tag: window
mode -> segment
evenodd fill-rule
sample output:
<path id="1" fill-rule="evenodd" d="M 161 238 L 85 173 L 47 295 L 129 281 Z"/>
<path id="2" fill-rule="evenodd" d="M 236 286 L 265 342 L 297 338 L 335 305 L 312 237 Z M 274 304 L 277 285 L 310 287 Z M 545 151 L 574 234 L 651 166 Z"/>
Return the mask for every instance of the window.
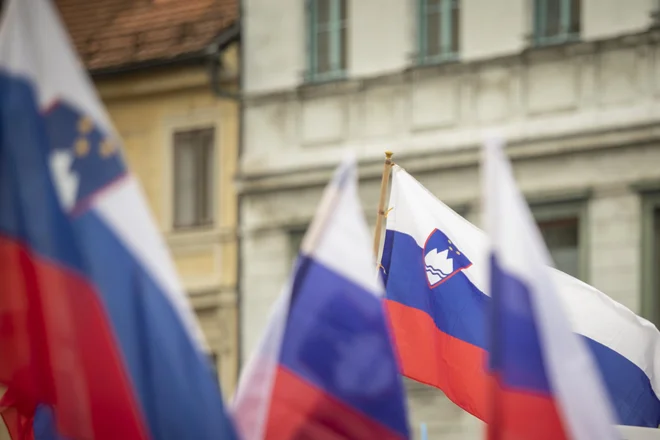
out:
<path id="1" fill-rule="evenodd" d="M 322 81 L 343 78 L 346 67 L 346 0 L 308 0 L 309 38 L 309 79 L 313 81 Z"/>
<path id="2" fill-rule="evenodd" d="M 213 177 L 214 161 L 213 156 L 214 134 L 214 129 L 199 129 L 174 133 L 174 228 L 187 228 L 211 225 L 213 219 Z"/>
<path id="3" fill-rule="evenodd" d="M 217 353 L 213 352 L 211 352 L 207 354 L 209 361 L 211 364 L 216 380 L 219 386 L 219 369 L 218 358 Z"/>
<path id="4" fill-rule="evenodd" d="M 579 219 L 576 217 L 567 217 L 554 220 L 540 221 L 538 224 L 546 244 L 549 250 L 556 268 L 575 277 L 579 277 Z"/>
<path id="5" fill-rule="evenodd" d="M 642 315 L 657 325 L 660 325 L 660 194 L 654 194 L 645 196 L 643 208 L 642 249 L 642 270 L 643 288 Z"/>
<path id="6" fill-rule="evenodd" d="M 534 216 L 556 268 L 581 280 L 586 280 L 587 268 L 586 262 L 587 250 L 585 241 L 586 235 L 586 224 L 583 213 L 585 208 L 579 203 L 571 203 L 569 204 L 550 204 L 533 207 Z"/>
<path id="7" fill-rule="evenodd" d="M 289 231 L 289 257 L 292 267 L 299 253 L 303 238 L 306 232 L 307 227 L 297 227 Z"/>
<path id="8" fill-rule="evenodd" d="M 419 55 L 421 64 L 456 60 L 458 56 L 459 44 L 459 11 L 460 5 L 459 0 L 419 0 Z"/>
<path id="9" fill-rule="evenodd" d="M 580 32 L 580 0 L 535 0 L 535 15 L 534 30 L 535 44 L 542 45 L 558 44 L 577 39 Z"/>

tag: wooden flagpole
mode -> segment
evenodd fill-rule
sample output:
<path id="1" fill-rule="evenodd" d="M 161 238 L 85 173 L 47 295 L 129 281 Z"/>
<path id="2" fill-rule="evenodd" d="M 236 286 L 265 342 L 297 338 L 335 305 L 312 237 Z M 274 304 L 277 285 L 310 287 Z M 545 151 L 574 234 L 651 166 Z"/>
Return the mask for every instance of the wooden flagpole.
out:
<path id="1" fill-rule="evenodd" d="M 394 152 L 386 151 L 381 183 L 379 200 L 374 238 L 374 245 L 373 250 L 375 259 L 377 259 L 379 254 L 381 237 L 382 233 L 383 219 L 385 216 L 385 205 L 387 197 L 387 190 L 391 169 L 393 165 L 392 157 Z"/>

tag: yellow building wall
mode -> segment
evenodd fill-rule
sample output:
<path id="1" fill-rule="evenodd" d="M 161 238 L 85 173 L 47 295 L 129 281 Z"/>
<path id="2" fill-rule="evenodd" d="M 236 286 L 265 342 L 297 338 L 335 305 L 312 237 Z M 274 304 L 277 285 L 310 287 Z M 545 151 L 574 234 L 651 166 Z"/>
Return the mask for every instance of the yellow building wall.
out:
<path id="1" fill-rule="evenodd" d="M 10 436 L 6 429 L 5 424 L 0 421 L 0 440 L 11 440 Z M 0 385 L 0 400 L 4 394 L 5 390 L 5 388 Z"/>
<path id="2" fill-rule="evenodd" d="M 234 182 L 238 157 L 239 106 L 235 100 L 215 96 L 211 87 L 207 69 L 200 67 L 172 67 L 117 76 L 96 81 L 97 88 L 119 133 L 123 138 L 125 155 L 131 171 L 138 176 L 155 219 L 168 244 L 180 276 L 197 314 L 211 351 L 216 355 L 220 382 L 226 399 L 232 395 L 237 379 L 238 334 L 236 286 L 237 278 L 237 203 Z M 215 222 L 211 228 L 181 232 L 173 229 L 173 135 L 174 131 L 215 126 Z M 223 86 L 237 90 L 236 48 L 232 47 L 225 54 L 225 63 L 230 69 L 225 75 Z"/>

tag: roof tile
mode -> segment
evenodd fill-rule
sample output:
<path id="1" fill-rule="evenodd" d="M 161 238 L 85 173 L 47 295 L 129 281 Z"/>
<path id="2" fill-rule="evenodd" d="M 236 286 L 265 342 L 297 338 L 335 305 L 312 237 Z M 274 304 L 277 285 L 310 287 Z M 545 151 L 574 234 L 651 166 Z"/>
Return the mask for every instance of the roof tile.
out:
<path id="1" fill-rule="evenodd" d="M 216 37 L 238 20 L 238 0 L 55 0 L 83 62 L 91 71 L 125 66 L 141 62 L 177 57 L 202 50 Z"/>

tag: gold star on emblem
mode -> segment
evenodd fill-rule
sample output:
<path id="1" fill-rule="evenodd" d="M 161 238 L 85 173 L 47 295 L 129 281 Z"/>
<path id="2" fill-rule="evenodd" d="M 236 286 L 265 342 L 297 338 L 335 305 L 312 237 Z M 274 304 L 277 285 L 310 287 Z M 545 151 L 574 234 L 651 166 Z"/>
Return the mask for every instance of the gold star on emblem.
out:
<path id="1" fill-rule="evenodd" d="M 74 148 L 75 148 L 75 152 L 78 157 L 82 157 L 86 156 L 89 152 L 90 148 L 89 143 L 85 138 L 79 138 L 76 142 Z"/>
<path id="2" fill-rule="evenodd" d="M 461 255 L 461 252 L 460 251 L 456 251 L 457 256 L 458 255 Z"/>
<path id="3" fill-rule="evenodd" d="M 107 138 L 105 139 L 104 139 L 100 147 L 100 153 L 102 157 L 106 158 L 115 153 L 117 149 L 116 145 L 114 141 L 108 138 Z"/>
<path id="4" fill-rule="evenodd" d="M 93 127 L 93 122 L 90 117 L 84 116 L 78 122 L 78 129 L 79 133 L 83 134 L 87 134 L 92 131 Z"/>

